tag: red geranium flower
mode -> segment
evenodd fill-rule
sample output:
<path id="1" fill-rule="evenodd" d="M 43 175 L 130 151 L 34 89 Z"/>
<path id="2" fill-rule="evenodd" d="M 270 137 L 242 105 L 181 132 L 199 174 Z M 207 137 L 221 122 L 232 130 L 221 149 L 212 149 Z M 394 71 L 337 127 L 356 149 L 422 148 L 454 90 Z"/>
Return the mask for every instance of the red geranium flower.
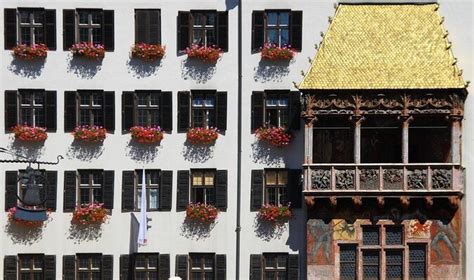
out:
<path id="1" fill-rule="evenodd" d="M 223 52 L 222 49 L 219 48 L 215 46 L 201 46 L 196 44 L 192 44 L 191 47 L 186 48 L 185 52 L 188 56 L 188 58 L 197 58 L 205 62 L 214 63 L 216 63 L 221 56 Z"/>
<path id="2" fill-rule="evenodd" d="M 290 142 L 292 137 L 291 134 L 281 127 L 259 127 L 255 132 L 256 136 L 259 141 L 264 141 L 275 147 L 283 147 L 289 145 Z"/>
<path id="3" fill-rule="evenodd" d="M 132 138 L 137 141 L 141 143 L 148 143 L 150 144 L 155 143 L 159 144 L 164 137 L 164 134 L 159 126 L 157 127 L 151 127 L 135 126 L 130 129 L 130 130 Z"/>
<path id="4" fill-rule="evenodd" d="M 47 56 L 48 48 L 45 44 L 34 44 L 30 46 L 29 46 L 25 44 L 19 44 L 12 49 L 12 50 L 15 57 L 23 59 L 30 60 L 38 58 L 44 58 Z"/>
<path id="5" fill-rule="evenodd" d="M 219 136 L 217 128 L 203 128 L 197 127 L 199 128 L 190 128 L 187 133 L 187 138 L 193 145 L 200 144 L 208 145 L 210 144 L 214 144 L 218 137 Z"/>
<path id="6" fill-rule="evenodd" d="M 103 45 L 99 44 L 95 44 L 87 42 L 82 42 L 80 43 L 74 44 L 70 49 L 71 53 L 75 56 L 80 56 L 93 59 L 100 59 L 104 57 L 105 55 L 105 50 Z"/>
<path id="7" fill-rule="evenodd" d="M 131 53 L 132 57 L 140 58 L 142 59 L 149 60 L 153 60 L 162 59 L 164 56 L 166 52 L 166 47 L 158 44 L 152 44 L 140 43 L 132 46 Z"/>
<path id="8" fill-rule="evenodd" d="M 99 142 L 103 142 L 106 137 L 108 131 L 104 128 L 99 126 L 77 126 L 72 133 L 74 137 L 74 139 L 83 141 L 88 142 L 98 143 Z"/>
<path id="9" fill-rule="evenodd" d="M 219 211 L 216 207 L 209 204 L 196 203 L 191 203 L 187 206 L 186 211 L 186 217 L 189 219 L 202 222 L 206 222 L 213 223 L 217 219 L 219 212 Z"/>
<path id="10" fill-rule="evenodd" d="M 47 133 L 46 132 L 46 128 L 38 127 L 33 127 L 26 124 L 22 125 L 17 125 L 11 129 L 14 134 L 16 139 L 22 140 L 23 141 L 40 142 L 45 141 L 48 137 Z"/>
<path id="11" fill-rule="evenodd" d="M 284 206 L 278 206 L 267 204 L 262 206 L 257 215 L 257 216 L 260 220 L 274 222 L 284 222 L 288 221 L 291 217 L 292 215 L 290 205 Z"/>
<path id="12" fill-rule="evenodd" d="M 261 57 L 262 59 L 275 60 L 291 60 L 295 57 L 296 51 L 289 46 L 286 46 L 280 47 L 276 44 L 266 43 L 262 49 L 261 50 Z"/>
<path id="13" fill-rule="evenodd" d="M 84 204 L 80 206 L 76 207 L 73 213 L 72 222 L 84 225 L 104 223 L 107 218 L 107 209 L 105 209 L 103 203 L 91 203 L 89 204 Z"/>

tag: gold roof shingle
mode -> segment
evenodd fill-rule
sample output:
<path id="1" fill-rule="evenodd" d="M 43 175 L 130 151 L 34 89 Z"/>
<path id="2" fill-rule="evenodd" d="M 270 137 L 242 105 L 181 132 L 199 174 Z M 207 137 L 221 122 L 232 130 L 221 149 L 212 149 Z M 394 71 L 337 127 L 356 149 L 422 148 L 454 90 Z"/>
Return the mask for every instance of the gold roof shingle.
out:
<path id="1" fill-rule="evenodd" d="M 447 39 L 447 33 L 442 25 L 443 19 L 437 11 L 438 4 L 383 4 L 379 5 L 371 4 L 340 4 L 310 68 L 299 86 L 300 90 L 311 89 L 424 89 L 445 88 L 464 88 L 465 84 L 457 67 Z"/>

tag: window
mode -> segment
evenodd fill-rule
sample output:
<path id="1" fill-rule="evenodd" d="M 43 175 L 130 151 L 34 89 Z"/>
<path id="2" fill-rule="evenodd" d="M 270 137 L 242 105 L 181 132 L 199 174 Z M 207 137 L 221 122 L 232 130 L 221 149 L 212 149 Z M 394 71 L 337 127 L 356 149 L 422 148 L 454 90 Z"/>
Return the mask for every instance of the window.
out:
<path id="1" fill-rule="evenodd" d="M 280 47 L 289 46 L 301 52 L 302 42 L 302 11 L 278 10 L 267 10 L 265 11 L 254 11 L 252 17 L 252 50 L 255 52 L 260 51 L 261 47 L 263 47 L 265 43 L 271 43 Z"/>
<path id="2" fill-rule="evenodd" d="M 264 275 L 263 279 L 274 280 L 272 279 L 279 280 L 283 280 L 287 279 L 287 272 L 288 254 L 263 254 L 263 273 Z"/>
<path id="3" fill-rule="evenodd" d="M 20 8 L 18 9 L 4 9 L 5 29 L 5 49 L 10 49 L 14 47 L 18 44 L 24 44 L 29 46 L 37 44 L 46 44 L 49 50 L 56 50 L 56 14 L 55 10 L 51 10 L 39 8 Z"/>
<path id="4" fill-rule="evenodd" d="M 409 279 L 414 280 L 421 280 L 426 279 L 426 244 L 409 244 Z"/>
<path id="5" fill-rule="evenodd" d="M 101 171 L 79 171 L 79 204 L 86 204 L 96 202 L 102 202 L 102 195 L 103 175 Z"/>
<path id="6" fill-rule="evenodd" d="M 122 99 L 122 123 L 123 131 L 129 131 L 130 128 L 134 126 L 143 126 L 147 127 L 160 126 L 161 129 L 165 131 L 172 131 L 172 92 L 165 92 L 157 90 L 138 90 L 133 92 L 123 92 Z"/>
<path id="7" fill-rule="evenodd" d="M 81 90 L 76 92 L 70 91 L 65 91 L 65 132 L 73 131 L 76 126 L 81 125 L 86 125 L 91 126 L 93 125 L 105 127 L 109 132 L 115 130 L 115 117 L 114 113 L 115 109 L 114 92 L 95 90 Z"/>
<path id="8" fill-rule="evenodd" d="M 76 42 L 85 42 L 97 44 L 102 44 L 102 10 L 77 10 L 77 27 L 78 31 L 77 33 Z"/>
<path id="9" fill-rule="evenodd" d="M 159 107 L 160 109 L 159 95 L 151 93 L 145 92 L 136 92 L 137 98 L 136 114 L 137 118 L 136 123 L 141 126 L 157 126 L 160 122 L 160 114 Z"/>
<path id="10" fill-rule="evenodd" d="M 149 280 L 158 279 L 158 254 L 139 253 L 134 255 L 134 279 Z"/>
<path id="11" fill-rule="evenodd" d="M 30 280 L 43 279 L 44 275 L 44 255 L 18 255 L 19 265 L 19 279 L 24 280 Z"/>
<path id="12" fill-rule="evenodd" d="M 401 122 L 394 117 L 383 117 L 379 116 L 373 117 L 368 116 L 362 123 L 361 130 L 361 161 L 365 163 L 398 163 L 402 162 L 402 133 Z"/>
<path id="13" fill-rule="evenodd" d="M 424 162 L 438 162 L 445 163 L 451 161 L 451 130 L 447 120 L 441 116 L 415 116 L 413 120 L 409 125 L 409 162 L 417 163 Z"/>
<path id="14" fill-rule="evenodd" d="M 190 280 L 211 280 L 215 279 L 214 275 L 215 255 L 213 254 L 190 254 Z"/>
<path id="15" fill-rule="evenodd" d="M 161 26 L 160 9 L 135 9 L 135 43 L 157 44 L 161 44 Z"/>
<path id="16" fill-rule="evenodd" d="M 178 50 L 182 51 L 194 44 L 202 46 L 211 47 L 215 46 L 220 48 L 224 51 L 227 51 L 228 47 L 228 15 L 227 11 L 223 12 L 200 10 L 195 10 L 188 12 L 180 11 L 178 15 Z"/>
<path id="17" fill-rule="evenodd" d="M 147 210 L 159 210 L 159 200 L 160 170 L 145 170 L 146 188 Z M 136 185 L 136 202 L 135 209 L 140 210 L 141 203 L 142 187 L 143 182 L 142 170 L 137 170 L 135 178 L 137 182 Z"/>
<path id="18" fill-rule="evenodd" d="M 97 254 L 98 255 L 85 255 L 79 254 L 76 259 L 77 265 L 77 280 L 98 280 L 102 279 L 101 271 L 102 261 L 102 256 Z"/>
<path id="19" fill-rule="evenodd" d="M 278 206 L 287 205 L 287 196 L 288 174 L 288 170 L 265 170 L 265 203 Z"/>
<path id="20" fill-rule="evenodd" d="M 20 107 L 18 119 L 20 124 L 27 124 L 31 126 L 41 127 L 45 127 L 45 95 L 44 91 L 20 91 Z"/>
<path id="21" fill-rule="evenodd" d="M 193 170 L 192 172 L 191 201 L 194 203 L 198 203 L 215 204 L 215 178 L 216 170 Z"/>
<path id="22" fill-rule="evenodd" d="M 289 117 L 289 99 L 288 94 L 280 94 L 277 93 L 273 94 L 268 94 L 266 100 L 265 105 L 266 123 L 271 126 L 282 127 L 288 127 Z"/>
<path id="23" fill-rule="evenodd" d="M 103 97 L 102 93 L 94 92 L 81 92 L 79 95 L 79 125 L 95 125 L 100 126 L 103 122 Z"/>
<path id="24" fill-rule="evenodd" d="M 329 118 L 321 117 L 319 121 L 315 125 L 313 129 L 313 162 L 318 163 L 350 163 L 354 162 L 354 130 L 353 126 L 347 117 Z"/>
<path id="25" fill-rule="evenodd" d="M 299 129 L 300 119 L 300 94 L 297 92 L 292 92 L 285 90 L 270 90 L 272 91 L 257 92 L 253 92 L 252 97 L 252 132 L 263 126 L 269 126 L 280 127 L 293 130 Z"/>
<path id="26" fill-rule="evenodd" d="M 340 279 L 343 280 L 350 280 L 357 279 L 356 275 L 357 275 L 356 271 L 357 261 L 357 250 L 356 245 L 352 245 L 342 244 L 340 246 L 339 244 L 340 250 L 340 256 L 339 260 L 340 266 Z"/>
<path id="27" fill-rule="evenodd" d="M 192 94 L 192 119 L 191 126 L 194 127 L 205 127 L 203 128 L 215 127 L 215 93 L 213 92 L 208 93 L 202 92 L 197 92 Z"/>

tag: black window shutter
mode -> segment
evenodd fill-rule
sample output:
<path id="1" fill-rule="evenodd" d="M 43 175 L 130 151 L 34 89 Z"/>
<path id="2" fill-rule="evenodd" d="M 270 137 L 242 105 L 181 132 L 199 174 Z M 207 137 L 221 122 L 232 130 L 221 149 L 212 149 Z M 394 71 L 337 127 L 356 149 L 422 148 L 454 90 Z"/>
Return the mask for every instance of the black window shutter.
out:
<path id="1" fill-rule="evenodd" d="M 103 172 L 103 199 L 104 207 L 108 209 L 113 209 L 114 203 L 114 171 L 112 170 L 108 170 Z"/>
<path id="2" fill-rule="evenodd" d="M 149 27 L 150 31 L 149 43 L 152 44 L 161 44 L 161 25 L 160 10 L 150 10 L 149 13 Z"/>
<path id="3" fill-rule="evenodd" d="M 190 92 L 186 92 L 185 91 L 181 92 L 178 92 L 178 132 L 187 132 L 188 129 L 190 125 Z"/>
<path id="4" fill-rule="evenodd" d="M 158 279 L 161 280 L 168 280 L 170 276 L 170 255 L 168 254 L 160 254 L 159 257 L 159 268 L 158 272 L 159 274 Z"/>
<path id="5" fill-rule="evenodd" d="M 302 49 L 302 11 L 292 11 L 291 14 L 291 36 L 290 34 L 291 42 L 291 47 L 297 50 L 297 51 L 301 51 Z"/>
<path id="6" fill-rule="evenodd" d="M 113 255 L 103 255 L 102 258 L 102 280 L 113 280 Z"/>
<path id="7" fill-rule="evenodd" d="M 224 131 L 226 130 L 227 122 L 227 92 L 217 92 L 216 98 L 217 100 L 216 105 L 217 103 L 217 115 L 216 119 L 217 127 L 220 131 Z"/>
<path id="8" fill-rule="evenodd" d="M 298 169 L 291 169 L 289 170 L 288 171 L 288 194 L 289 200 L 291 203 L 291 207 L 294 208 L 301 208 L 302 204 L 302 186 L 301 177 L 302 171 Z"/>
<path id="9" fill-rule="evenodd" d="M 252 16 L 252 52 L 259 52 L 261 47 L 263 47 L 265 40 L 264 35 L 265 37 L 265 28 L 264 24 L 265 12 L 263 11 L 253 11 Z"/>
<path id="10" fill-rule="evenodd" d="M 160 123 L 161 121 L 160 125 L 163 130 L 167 132 L 171 132 L 172 130 L 172 92 L 161 92 L 160 98 L 161 114 Z"/>
<path id="11" fill-rule="evenodd" d="M 63 208 L 64 212 L 71 212 L 75 209 L 76 205 L 76 182 L 77 176 L 76 171 L 65 171 L 64 174 L 64 203 Z"/>
<path id="12" fill-rule="evenodd" d="M 44 258 L 44 280 L 55 280 L 56 278 L 56 256 L 54 255 L 45 255 Z"/>
<path id="13" fill-rule="evenodd" d="M 184 211 L 188 205 L 189 203 L 189 188 L 190 172 L 187 170 L 178 170 L 177 177 L 177 211 Z"/>
<path id="14" fill-rule="evenodd" d="M 47 197 L 46 204 L 45 202 L 47 208 L 53 210 L 51 211 L 55 211 L 57 207 L 57 202 L 56 204 L 57 198 L 57 171 L 47 171 L 45 172 L 46 178 L 48 183 L 46 191 L 46 199 Z"/>
<path id="15" fill-rule="evenodd" d="M 262 257 L 261 255 L 257 255 L 253 254 L 251 255 L 250 256 L 250 280 L 262 280 Z M 288 278 L 291 279 L 293 278 Z"/>
<path id="16" fill-rule="evenodd" d="M 301 115 L 300 92 L 298 91 L 291 91 L 289 94 L 289 99 L 290 103 L 289 110 L 290 121 L 289 125 L 289 129 L 294 130 L 300 130 Z"/>
<path id="17" fill-rule="evenodd" d="M 225 52 L 229 51 L 228 50 L 228 11 L 223 11 L 225 12 L 218 12 L 217 15 L 217 20 L 218 18 L 217 25 L 217 43 L 218 47 L 222 49 Z"/>
<path id="18" fill-rule="evenodd" d="M 46 9 L 44 15 L 44 30 L 45 38 L 44 40 L 49 50 L 56 50 L 56 10 L 52 9 Z"/>
<path id="19" fill-rule="evenodd" d="M 131 127 L 134 126 L 134 118 L 135 120 L 134 113 L 135 113 L 134 106 L 134 101 L 135 97 L 134 92 L 123 92 L 122 97 L 122 131 L 127 132 L 128 132 Z"/>
<path id="20" fill-rule="evenodd" d="M 45 122 L 48 132 L 56 132 L 57 127 L 57 123 L 56 120 L 57 116 L 56 103 L 57 105 L 56 96 L 56 91 L 45 91 Z"/>
<path id="21" fill-rule="evenodd" d="M 16 46 L 17 42 L 17 10 L 15 9 L 4 9 L 4 39 L 5 43 L 4 46 L 6 50 L 9 50 Z"/>
<path id="22" fill-rule="evenodd" d="M 190 29 L 189 25 L 190 17 L 190 12 L 179 11 L 178 14 L 178 29 L 177 40 L 178 52 L 183 51 L 188 47 L 190 46 L 189 38 L 190 36 Z"/>
<path id="23" fill-rule="evenodd" d="M 256 129 L 261 128 L 264 124 L 264 92 L 253 92 L 252 94 L 251 105 L 252 109 L 251 110 L 251 132 L 254 133 Z"/>
<path id="24" fill-rule="evenodd" d="M 252 170 L 251 173 L 251 211 L 257 211 L 262 207 L 263 201 L 263 170 Z"/>
<path id="25" fill-rule="evenodd" d="M 74 91 L 65 91 L 65 110 L 64 114 L 65 118 L 64 123 L 64 131 L 67 132 L 72 132 L 76 126 L 77 124 L 76 106 L 77 100 L 77 93 Z"/>
<path id="26" fill-rule="evenodd" d="M 227 188 L 228 180 L 228 174 L 227 170 L 218 170 L 216 173 L 216 200 L 215 205 L 218 209 L 222 211 L 226 211 L 227 207 L 227 192 L 228 186 Z"/>
<path id="27" fill-rule="evenodd" d="M 112 10 L 103 10 L 103 29 L 102 27 L 103 35 L 103 39 L 104 49 L 107 51 L 113 51 L 114 49 L 114 11 Z"/>
<path id="28" fill-rule="evenodd" d="M 76 271 L 75 270 L 75 264 L 76 266 L 75 259 L 75 255 L 64 255 L 63 258 L 63 280 L 75 280 Z"/>
<path id="29" fill-rule="evenodd" d="M 4 280 L 17 280 L 17 256 L 13 255 L 9 255 L 11 256 L 5 256 L 4 261 Z"/>
<path id="30" fill-rule="evenodd" d="M 173 175 L 172 177 L 173 172 L 171 171 L 161 171 L 160 198 L 160 209 L 158 210 L 165 211 L 171 211 L 172 199 L 172 187 Z"/>
<path id="31" fill-rule="evenodd" d="M 187 280 L 188 278 L 188 256 L 186 255 L 176 255 L 176 276 L 178 276 L 182 278 L 182 280 Z"/>
<path id="32" fill-rule="evenodd" d="M 142 10 L 138 9 L 140 10 L 135 10 L 135 43 L 149 43 L 149 32 L 147 32 L 148 22 L 149 10 Z"/>
<path id="33" fill-rule="evenodd" d="M 299 259 L 298 254 L 290 254 L 288 257 L 288 264 L 287 275 L 288 275 L 287 279 L 299 279 Z"/>
<path id="34" fill-rule="evenodd" d="M 132 264 L 130 255 L 120 255 L 120 279 L 123 280 L 133 279 L 132 277 L 133 267 L 130 265 Z"/>
<path id="35" fill-rule="evenodd" d="M 75 42 L 75 10 L 71 10 L 67 9 L 69 10 L 63 10 L 63 49 L 64 51 L 68 51 L 72 46 Z"/>
<path id="36" fill-rule="evenodd" d="M 133 211 L 135 207 L 134 206 L 135 193 L 134 191 L 135 183 L 134 185 L 135 179 L 135 172 L 133 171 L 123 171 L 122 176 L 122 212 L 126 212 Z"/>
<path id="37" fill-rule="evenodd" d="M 9 91 L 5 91 L 5 132 L 10 132 L 12 127 L 13 127 L 18 123 L 17 116 L 18 95 L 17 91 L 11 91 L 7 90 Z"/>
<path id="38" fill-rule="evenodd" d="M 217 254 L 215 257 L 216 276 L 216 279 L 223 280 L 225 280 L 227 275 L 226 272 L 226 255 L 224 254 Z"/>
<path id="39" fill-rule="evenodd" d="M 7 211 L 11 208 L 16 206 L 17 202 L 18 184 L 18 175 L 17 171 L 6 171 L 5 174 L 5 210 Z"/>
<path id="40" fill-rule="evenodd" d="M 115 129 L 115 103 L 114 92 L 112 91 L 104 91 L 104 105 L 103 109 L 104 119 L 103 117 L 104 122 L 104 126 L 107 130 L 108 132 L 116 130 Z"/>

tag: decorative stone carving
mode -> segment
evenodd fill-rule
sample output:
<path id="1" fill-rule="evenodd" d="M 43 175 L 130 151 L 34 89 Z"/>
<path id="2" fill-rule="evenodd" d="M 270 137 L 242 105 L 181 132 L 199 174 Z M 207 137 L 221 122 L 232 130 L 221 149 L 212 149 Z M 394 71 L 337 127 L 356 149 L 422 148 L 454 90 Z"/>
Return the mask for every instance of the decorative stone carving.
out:
<path id="1" fill-rule="evenodd" d="M 379 182 L 378 169 L 371 168 L 369 169 L 361 169 L 360 172 L 360 188 L 366 190 L 373 190 L 378 189 L 379 185 Z"/>
<path id="2" fill-rule="evenodd" d="M 448 169 L 434 169 L 432 173 L 432 189 L 451 189 L 452 187 L 452 171 Z"/>
<path id="3" fill-rule="evenodd" d="M 312 170 L 311 175 L 312 185 L 312 189 L 321 190 L 330 190 L 331 188 L 331 174 L 330 170 L 326 169 L 318 169 L 316 170 Z"/>
<path id="4" fill-rule="evenodd" d="M 403 188 L 403 170 L 401 169 L 384 169 L 383 171 L 384 189 L 389 189 L 398 190 Z"/>
<path id="5" fill-rule="evenodd" d="M 345 170 L 337 170 L 336 173 L 336 189 L 341 190 L 347 190 L 354 189 L 355 174 L 355 170 L 349 169 Z"/>
<path id="6" fill-rule="evenodd" d="M 411 189 L 425 189 L 426 187 L 426 176 L 427 178 L 426 170 L 419 169 L 415 169 L 408 172 L 408 188 Z"/>

